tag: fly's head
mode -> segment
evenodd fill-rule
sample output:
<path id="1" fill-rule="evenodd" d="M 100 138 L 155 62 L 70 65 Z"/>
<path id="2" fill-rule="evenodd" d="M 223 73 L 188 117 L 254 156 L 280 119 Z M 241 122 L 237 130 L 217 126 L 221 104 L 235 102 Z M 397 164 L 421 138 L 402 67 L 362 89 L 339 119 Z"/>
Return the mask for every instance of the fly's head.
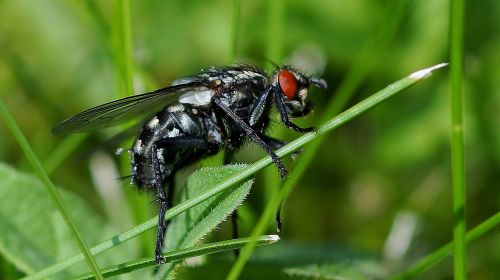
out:
<path id="1" fill-rule="evenodd" d="M 286 66 L 277 70 L 274 76 L 273 83 L 274 87 L 283 95 L 284 102 L 288 115 L 295 117 L 307 115 L 311 110 L 312 106 L 308 98 L 308 90 L 310 85 L 312 85 L 325 90 L 327 86 L 325 80 L 305 75 L 290 66 Z"/>

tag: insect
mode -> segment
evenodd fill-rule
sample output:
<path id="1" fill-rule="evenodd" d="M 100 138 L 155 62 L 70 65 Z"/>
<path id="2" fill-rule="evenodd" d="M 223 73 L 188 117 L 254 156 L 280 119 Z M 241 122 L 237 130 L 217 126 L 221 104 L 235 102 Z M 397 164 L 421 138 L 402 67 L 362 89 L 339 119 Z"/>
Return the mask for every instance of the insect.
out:
<path id="1" fill-rule="evenodd" d="M 286 177 L 287 171 L 274 150 L 284 145 L 282 141 L 266 136 L 264 132 L 270 121 L 270 109 L 274 105 L 281 117 L 282 123 L 287 127 L 299 133 L 306 133 L 313 128 L 302 128 L 291 122 L 291 118 L 306 115 L 311 109 L 311 104 L 308 99 L 308 89 L 310 85 L 325 89 L 327 86 L 325 80 L 306 75 L 291 66 L 278 67 L 269 75 L 258 67 L 246 65 L 227 67 L 212 67 L 193 75 L 177 79 L 169 86 L 147 93 L 128 97 L 100 105 L 77 114 L 63 121 L 53 128 L 53 134 L 63 133 L 86 132 L 113 126 L 134 118 L 146 119 L 130 150 L 131 162 L 131 179 L 138 187 L 155 191 L 159 205 L 159 219 L 155 251 L 155 259 L 158 264 L 164 262 L 161 252 L 167 224 L 164 220 L 166 210 L 171 206 L 173 193 L 173 176 L 177 170 L 203 157 L 217 153 L 220 149 L 225 149 L 229 155 L 241 147 L 245 139 L 249 138 L 263 148 L 266 153 L 270 155 L 282 178 Z"/>

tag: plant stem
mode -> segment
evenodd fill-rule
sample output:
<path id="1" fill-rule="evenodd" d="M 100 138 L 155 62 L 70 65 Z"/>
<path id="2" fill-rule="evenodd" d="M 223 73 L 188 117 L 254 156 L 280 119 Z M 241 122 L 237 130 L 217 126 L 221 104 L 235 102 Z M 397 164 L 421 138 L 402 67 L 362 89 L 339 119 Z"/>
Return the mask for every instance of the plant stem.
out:
<path id="1" fill-rule="evenodd" d="M 111 30 L 113 41 L 113 51 L 116 75 L 117 97 L 122 98 L 134 94 L 133 73 L 132 44 L 132 39 L 130 8 L 130 0 L 115 0 L 113 4 L 114 16 L 114 22 Z M 139 196 L 128 188 L 125 191 L 129 207 L 133 215 L 133 220 L 137 223 L 148 219 L 150 215 L 147 207 L 143 207 L 149 202 L 147 196 Z M 141 253 L 146 253 L 154 242 L 152 235 L 142 235 L 139 239 L 141 249 Z M 120 169 L 123 175 L 130 172 L 130 161 L 124 156 L 120 161 Z"/>
<path id="2" fill-rule="evenodd" d="M 463 38 L 464 4 L 464 0 L 450 0 L 450 25 L 451 29 L 450 40 L 450 56 L 451 67 L 450 71 L 451 89 L 451 113 L 452 117 L 451 126 L 451 159 L 452 163 L 451 170 L 453 198 L 453 211 L 454 227 L 453 231 L 454 247 L 454 256 L 453 260 L 454 272 L 454 278 L 458 280 L 463 280 L 467 279 L 466 255 L 466 242 L 465 238 L 466 228 L 466 223 L 465 219 L 466 207 L 465 161 L 464 156 L 464 143 L 462 113 L 462 87 L 463 65 Z"/>

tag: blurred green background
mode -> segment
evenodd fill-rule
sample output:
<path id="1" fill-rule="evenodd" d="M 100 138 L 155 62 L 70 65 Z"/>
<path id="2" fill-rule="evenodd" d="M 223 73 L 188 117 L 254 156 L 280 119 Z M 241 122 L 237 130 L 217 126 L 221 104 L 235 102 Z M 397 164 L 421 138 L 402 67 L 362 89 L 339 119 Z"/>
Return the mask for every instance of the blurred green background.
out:
<path id="1" fill-rule="evenodd" d="M 355 270 L 380 279 L 414 262 L 453 238 L 450 174 L 450 103 L 448 74 L 446 69 L 328 135 L 317 154 L 284 207 L 282 241 L 257 252 L 254 262 L 255 272 L 247 272 L 244 277 L 250 279 L 259 273 L 305 277 L 323 265 L 353 263 L 359 258 L 371 261 L 362 270 L 359 265 Z M 113 133 L 108 131 L 72 136 L 54 136 L 49 132 L 56 123 L 79 111 L 123 96 L 117 70 L 114 4 L 110 1 L 2 0 L 0 5 L 0 97 L 6 104 L 57 185 L 82 197 L 119 233 L 155 215 L 156 211 L 152 196 L 140 195 L 125 181 L 122 188 L 116 177 L 128 175 L 126 154 L 114 156 L 114 147 L 98 148 Z M 327 103 L 336 99 L 337 88 L 350 92 L 343 109 L 412 72 L 448 60 L 448 0 L 403 1 L 307 1 L 289 0 L 282 3 L 281 10 L 273 10 L 273 1 L 242 1 L 234 62 L 249 62 L 266 67 L 270 62 L 289 63 L 324 78 L 330 87 L 326 91 L 312 90 L 310 97 L 315 105 L 314 115 L 296 121 L 300 126 L 319 125 Z M 134 93 L 146 92 L 168 84 L 174 79 L 213 65 L 229 64 L 231 44 L 232 1 L 131 1 L 131 29 Z M 471 228 L 498 212 L 500 204 L 498 185 L 500 177 L 500 78 L 500 1 L 467 2 L 465 22 L 465 54 L 464 111 L 467 178 L 467 226 Z M 500 279 L 500 232 L 496 230 L 468 245 L 468 269 L 471 279 Z M 250 196 L 241 208 L 241 235 L 248 235 L 277 183 L 275 166 L 259 174 Z M 0 161 L 30 174 L 32 169 L 4 123 L 0 121 Z M 451 257 L 418 276 L 422 279 L 448 279 L 452 277 Z M 142 234 L 130 256 L 150 256 L 153 250 L 153 231 Z M 236 156 L 237 162 L 253 162 L 265 155 L 258 147 L 249 144 Z M 15 278 L 21 275 L 7 259 L 0 255 L 2 278 Z M 297 134 L 280 128 L 276 117 L 270 133 L 288 140 L 296 138 Z M 230 237 L 230 225 L 225 223 L 208 240 L 222 240 Z M 216 280 L 230 264 L 229 254 L 225 262 L 212 272 Z M 183 272 L 186 278 L 197 274 L 197 268 Z M 293 170 L 294 160 L 286 159 L 288 168 Z M 85 228 L 85 221 L 78 220 L 77 225 Z M 268 232 L 274 234 L 274 225 L 270 224 Z M 186 177 L 193 169 L 179 174 Z"/>

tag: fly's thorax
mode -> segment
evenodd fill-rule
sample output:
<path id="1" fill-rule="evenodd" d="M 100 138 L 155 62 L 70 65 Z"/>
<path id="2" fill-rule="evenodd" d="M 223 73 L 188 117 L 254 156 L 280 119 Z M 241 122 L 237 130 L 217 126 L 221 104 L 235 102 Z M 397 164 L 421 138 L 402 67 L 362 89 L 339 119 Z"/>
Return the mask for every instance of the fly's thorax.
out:
<path id="1" fill-rule="evenodd" d="M 196 88 L 193 90 L 187 91 L 183 93 L 182 94 L 179 98 L 179 102 L 185 104 L 190 104 L 196 106 L 204 106 L 209 105 L 211 100 L 215 93 L 215 91 L 204 87 L 199 87 L 201 88 Z"/>

